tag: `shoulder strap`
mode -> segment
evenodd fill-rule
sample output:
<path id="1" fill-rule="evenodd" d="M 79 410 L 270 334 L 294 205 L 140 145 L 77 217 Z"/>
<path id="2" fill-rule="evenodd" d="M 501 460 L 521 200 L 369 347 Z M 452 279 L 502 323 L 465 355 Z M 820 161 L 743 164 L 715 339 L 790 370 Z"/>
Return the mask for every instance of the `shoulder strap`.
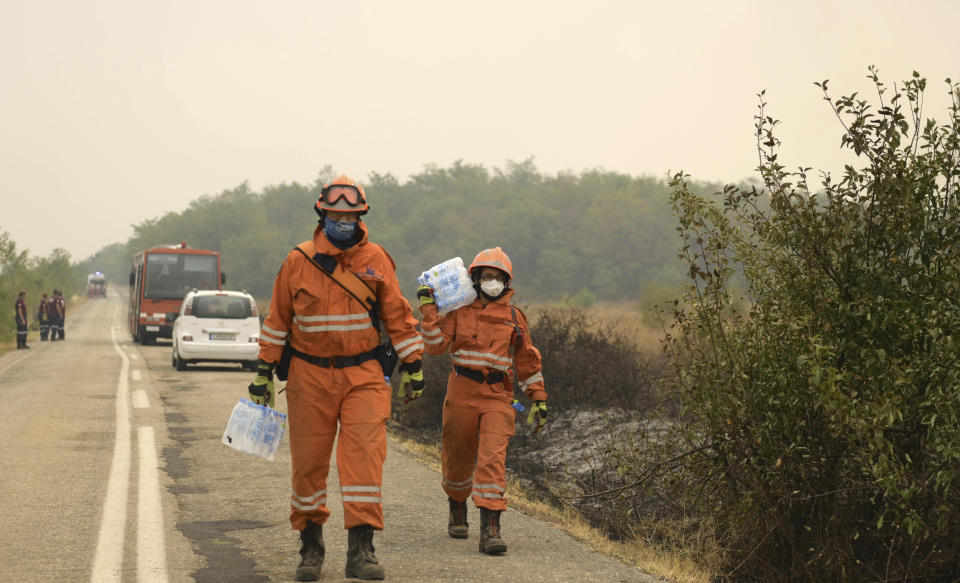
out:
<path id="1" fill-rule="evenodd" d="M 307 241 L 297 246 L 296 250 L 303 254 L 308 260 L 364 306 L 368 310 L 373 309 L 377 301 L 377 297 L 374 291 L 354 273 L 346 270 L 331 256 L 317 252 L 313 241 Z"/>
<path id="2" fill-rule="evenodd" d="M 513 357 L 517 346 L 522 344 L 522 330 L 519 325 L 516 314 L 516 308 L 511 304 L 510 306 L 514 329 L 515 338 L 512 339 L 509 348 L 510 356 Z"/>
<path id="3" fill-rule="evenodd" d="M 360 303 L 371 314 L 375 327 L 379 330 L 380 326 L 379 317 L 379 305 L 376 294 L 367 284 L 354 273 L 346 270 L 331 256 L 317 252 L 313 241 L 307 241 L 294 248 L 305 256 L 311 263 Z"/>
<path id="4" fill-rule="evenodd" d="M 514 328 L 519 340 L 522 336 L 522 330 L 519 325 L 516 313 L 517 310 L 516 307 L 511 304 L 510 306 L 512 319 Z"/>

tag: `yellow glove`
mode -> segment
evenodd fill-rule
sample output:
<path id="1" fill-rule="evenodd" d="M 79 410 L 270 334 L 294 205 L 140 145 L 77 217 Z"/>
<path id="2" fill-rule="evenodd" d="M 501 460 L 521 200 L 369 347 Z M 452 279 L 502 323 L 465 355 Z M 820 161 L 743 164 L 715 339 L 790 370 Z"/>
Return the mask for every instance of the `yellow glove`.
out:
<path id="1" fill-rule="evenodd" d="M 434 293 L 433 289 L 429 286 L 425 285 L 421 285 L 417 291 L 417 296 L 420 302 L 421 306 L 429 304 L 435 304 L 435 300 Z"/>
<path id="2" fill-rule="evenodd" d="M 417 399 L 420 397 L 425 387 L 421 361 L 418 360 L 412 363 L 403 363 L 400 365 L 401 379 L 399 390 L 399 397 L 404 400 L 405 404 Z"/>
<path id="3" fill-rule="evenodd" d="M 254 380 L 248 387 L 251 401 L 257 404 L 274 408 L 275 402 L 275 397 L 273 377 L 273 364 L 262 361 L 258 365 L 258 373 Z"/>
<path id="4" fill-rule="evenodd" d="M 547 422 L 547 407 L 545 401 L 535 401 L 528 414 L 526 422 L 528 425 L 533 424 L 536 420 L 536 425 L 533 429 L 533 434 L 538 434 L 543 429 Z"/>

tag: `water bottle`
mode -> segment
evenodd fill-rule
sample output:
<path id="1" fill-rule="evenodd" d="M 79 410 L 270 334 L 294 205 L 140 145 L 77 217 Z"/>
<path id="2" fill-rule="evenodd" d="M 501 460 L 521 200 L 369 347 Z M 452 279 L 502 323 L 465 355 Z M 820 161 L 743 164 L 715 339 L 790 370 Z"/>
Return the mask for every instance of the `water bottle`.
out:
<path id="1" fill-rule="evenodd" d="M 286 415 L 263 405 L 258 405 L 246 399 L 241 399 L 234 408 L 221 439 L 222 443 L 234 449 L 255 455 L 271 461 L 275 458 L 276 451 L 286 428 Z"/>
<path id="2" fill-rule="evenodd" d="M 459 282 L 455 285 L 447 285 L 436 290 L 435 296 L 439 313 L 444 313 L 468 304 L 473 302 L 476 297 L 476 293 L 469 280 Z"/>
<path id="3" fill-rule="evenodd" d="M 476 299 L 476 294 L 469 276 L 460 257 L 454 257 L 424 271 L 418 278 L 418 284 L 427 285 L 434 290 L 434 297 L 440 315 L 471 303 Z"/>
<path id="4" fill-rule="evenodd" d="M 430 268 L 422 273 L 418 278 L 419 285 L 428 285 L 436 290 L 439 286 L 439 281 L 450 275 L 457 276 L 461 271 L 465 271 L 462 259 L 459 257 L 454 257 Z"/>

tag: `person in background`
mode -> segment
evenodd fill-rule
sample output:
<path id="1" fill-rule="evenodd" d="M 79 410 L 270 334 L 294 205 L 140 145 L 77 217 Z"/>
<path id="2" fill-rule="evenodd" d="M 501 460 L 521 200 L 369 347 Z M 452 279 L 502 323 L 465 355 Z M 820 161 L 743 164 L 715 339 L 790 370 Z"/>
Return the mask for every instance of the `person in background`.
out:
<path id="1" fill-rule="evenodd" d="M 502 512 L 506 510 L 506 455 L 509 438 L 514 434 L 514 382 L 518 385 L 534 403 L 527 419 L 528 424 L 536 423 L 534 433 L 539 432 L 546 424 L 546 399 L 540 354 L 532 342 L 525 314 L 511 304 L 512 262 L 499 246 L 479 253 L 468 268 L 478 297 L 473 303 L 439 316 L 432 288 L 423 285 L 417 290 L 422 318 L 421 329 L 427 353 L 433 354 L 450 353 L 454 368 L 448 379 L 442 415 L 442 486 L 448 497 L 448 535 L 453 538 L 468 538 L 467 499 L 472 495 L 474 505 L 480 509 L 479 551 L 489 554 L 506 553 L 507 546 L 501 535 L 500 521 Z M 519 379 L 509 377 L 513 366 Z"/>
<path id="2" fill-rule="evenodd" d="M 50 307 L 50 341 L 64 340 L 65 302 L 59 290 L 54 289 L 49 303 Z"/>
<path id="3" fill-rule="evenodd" d="M 47 298 L 47 294 L 43 293 L 38 306 L 37 318 L 38 322 L 41 341 L 47 341 L 48 339 L 50 328 L 50 318 L 49 313 L 50 307 Z"/>
<path id="4" fill-rule="evenodd" d="M 314 208 L 321 220 L 311 239 L 288 253 L 275 279 L 269 311 L 261 329 L 258 374 L 248 388 L 252 401 L 270 406 L 274 404 L 273 373 L 285 349 L 291 354 L 286 387 L 292 469 L 291 526 L 301 534 L 301 560 L 296 573 L 297 581 L 312 581 L 318 579 L 325 553 L 321 527 L 331 515 L 327 505 L 327 480 L 333 443 L 337 441 L 337 463 L 348 544 L 345 577 L 369 580 L 385 578 L 385 571 L 374 555 L 373 532 L 384 528 L 381 486 L 387 446 L 385 424 L 390 414 L 392 390 L 378 361 L 382 328 L 387 332 L 400 360 L 401 391 L 409 390 L 419 396 L 424 387 L 421 361 L 424 346 L 410 305 L 402 295 L 393 260 L 382 247 L 368 240 L 368 229 L 360 218 L 369 208 L 363 187 L 344 174 L 323 187 Z M 377 297 L 374 307 L 366 306 L 334 281 L 333 273 L 371 289 Z"/>
<path id="5" fill-rule="evenodd" d="M 31 348 L 27 344 L 28 325 L 26 301 L 26 291 L 19 291 L 15 304 L 15 313 L 17 349 L 27 349 Z"/>
<path id="6" fill-rule="evenodd" d="M 65 326 L 66 302 L 62 290 L 58 290 L 58 314 L 59 312 L 58 332 L 59 340 L 65 340 Z"/>

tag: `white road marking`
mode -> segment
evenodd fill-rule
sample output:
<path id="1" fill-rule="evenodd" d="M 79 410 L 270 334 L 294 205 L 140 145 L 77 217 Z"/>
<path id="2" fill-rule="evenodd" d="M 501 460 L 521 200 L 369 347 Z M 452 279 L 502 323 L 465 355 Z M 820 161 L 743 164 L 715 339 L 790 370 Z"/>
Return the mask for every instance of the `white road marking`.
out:
<path id="1" fill-rule="evenodd" d="M 139 358 L 137 354 L 132 353 L 128 353 L 129 358 L 132 360 L 136 360 Z"/>
<path id="2" fill-rule="evenodd" d="M 132 368 L 131 373 L 132 380 L 137 381 L 141 380 L 142 377 L 140 369 L 133 369 Z"/>
<path id="3" fill-rule="evenodd" d="M 129 383 L 128 379 L 129 361 L 127 354 L 117 344 L 116 328 L 112 327 L 111 334 L 114 348 L 120 354 L 122 361 L 117 388 L 115 409 L 116 425 L 114 451 L 109 477 L 92 571 L 90 580 L 94 583 L 120 582 L 122 578 L 122 568 L 131 454 L 130 423 L 130 414 L 128 401 Z"/>
<path id="4" fill-rule="evenodd" d="M 137 547 L 137 583 L 164 583 L 168 581 L 166 565 L 165 546 L 165 538 L 158 472 L 158 465 L 153 426 L 138 427 L 138 437 L 140 461 L 139 466 Z"/>
<path id="5" fill-rule="evenodd" d="M 26 358 L 30 355 L 30 353 L 26 353 L 21 357 L 11 363 L 2 369 L 0 369 L 0 374 L 4 373 L 5 372 L 12 367 L 20 362 Z"/>
<path id="6" fill-rule="evenodd" d="M 149 408 L 149 401 L 146 392 L 141 389 L 139 390 L 134 390 L 132 393 L 132 403 L 134 408 L 142 409 Z"/>

